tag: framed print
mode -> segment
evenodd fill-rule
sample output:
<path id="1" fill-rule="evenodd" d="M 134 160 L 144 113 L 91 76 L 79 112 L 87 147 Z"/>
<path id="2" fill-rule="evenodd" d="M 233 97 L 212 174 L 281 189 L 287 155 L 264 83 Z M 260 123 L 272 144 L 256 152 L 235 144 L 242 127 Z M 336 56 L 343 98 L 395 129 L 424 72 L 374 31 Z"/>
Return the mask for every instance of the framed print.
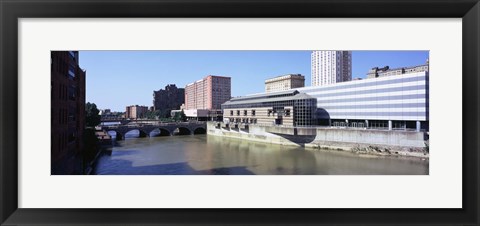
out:
<path id="1" fill-rule="evenodd" d="M 0 225 L 131 225 L 290 224 L 334 225 L 338 224 L 419 225 L 424 224 L 479 225 L 479 198 L 478 111 L 480 6 L 477 0 L 455 1 L 430 0 L 404 1 L 209 1 L 68 1 L 5 1 L 1 2 L 1 114 Z"/>

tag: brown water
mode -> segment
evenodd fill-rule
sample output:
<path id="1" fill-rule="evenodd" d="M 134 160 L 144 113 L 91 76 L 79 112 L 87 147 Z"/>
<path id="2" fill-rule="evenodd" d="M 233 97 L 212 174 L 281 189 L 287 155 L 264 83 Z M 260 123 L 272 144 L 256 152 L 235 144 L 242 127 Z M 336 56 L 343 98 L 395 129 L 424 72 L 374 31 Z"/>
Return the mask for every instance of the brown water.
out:
<path id="1" fill-rule="evenodd" d="M 416 158 L 394 157 L 361 156 L 348 152 L 307 149 L 296 147 L 266 144 L 207 135 L 192 135 L 188 136 L 175 136 L 127 139 L 119 142 L 111 149 L 111 153 L 102 155 L 99 160 L 94 173 L 108 175 L 390 175 L 394 174 L 401 175 L 429 175 L 429 161 Z"/>

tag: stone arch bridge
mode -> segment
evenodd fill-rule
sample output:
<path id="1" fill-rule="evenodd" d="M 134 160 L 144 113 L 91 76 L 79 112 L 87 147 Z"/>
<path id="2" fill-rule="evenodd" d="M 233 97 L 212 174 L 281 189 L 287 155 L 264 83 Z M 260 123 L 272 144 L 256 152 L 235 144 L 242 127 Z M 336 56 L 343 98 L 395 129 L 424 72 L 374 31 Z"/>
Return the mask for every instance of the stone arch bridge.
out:
<path id="1" fill-rule="evenodd" d="M 118 141 L 119 140 L 124 139 L 126 133 L 134 130 L 138 130 L 140 134 L 138 135 L 141 137 L 149 137 L 152 131 L 157 130 L 160 132 L 155 136 L 164 136 L 181 135 L 206 134 L 206 122 L 197 122 L 193 123 L 191 122 L 187 123 L 169 123 L 147 124 L 132 124 L 122 125 L 102 126 L 102 129 L 108 131 L 115 131 L 117 135 L 116 137 Z"/>

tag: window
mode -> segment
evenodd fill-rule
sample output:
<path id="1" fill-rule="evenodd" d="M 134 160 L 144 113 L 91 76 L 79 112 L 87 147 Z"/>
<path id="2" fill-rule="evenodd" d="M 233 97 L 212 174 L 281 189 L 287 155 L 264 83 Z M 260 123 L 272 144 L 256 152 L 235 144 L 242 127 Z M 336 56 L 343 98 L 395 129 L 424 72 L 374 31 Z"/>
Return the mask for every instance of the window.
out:
<path id="1" fill-rule="evenodd" d="M 255 110 L 252 110 L 252 116 L 255 116 Z"/>
<path id="2" fill-rule="evenodd" d="M 74 86 L 69 86 L 68 89 L 68 98 L 69 100 L 73 100 L 73 102 L 76 98 L 76 87 Z"/>
<path id="3" fill-rule="evenodd" d="M 75 77 L 75 66 L 71 64 L 69 65 L 68 74 L 69 78 L 73 80 Z"/>
<path id="4" fill-rule="evenodd" d="M 75 109 L 71 108 L 69 108 L 68 113 L 68 121 L 71 122 L 72 122 L 76 121 L 75 113 Z"/>
<path id="5" fill-rule="evenodd" d="M 248 115 L 247 114 L 247 110 L 244 110 L 244 116 Z"/>
<path id="6" fill-rule="evenodd" d="M 70 59 L 74 60 L 75 59 L 75 55 L 74 51 L 68 51 L 70 58 Z"/>

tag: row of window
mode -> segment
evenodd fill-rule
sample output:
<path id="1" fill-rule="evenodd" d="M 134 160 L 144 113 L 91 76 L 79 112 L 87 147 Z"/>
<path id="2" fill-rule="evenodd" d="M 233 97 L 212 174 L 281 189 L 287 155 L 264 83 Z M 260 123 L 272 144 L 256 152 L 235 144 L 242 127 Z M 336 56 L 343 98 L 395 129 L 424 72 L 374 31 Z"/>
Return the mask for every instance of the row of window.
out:
<path id="1" fill-rule="evenodd" d="M 243 115 L 245 116 L 249 115 L 246 113 L 248 112 L 247 110 L 243 110 Z M 254 116 L 255 116 L 255 110 L 251 110 L 251 115 Z M 234 115 L 234 111 L 232 109 L 230 112 L 231 117 L 232 116 Z M 237 110 L 236 113 L 237 116 L 239 116 L 241 111 L 239 110 Z"/>
<path id="2" fill-rule="evenodd" d="M 230 122 L 237 123 L 250 123 L 255 124 L 257 123 L 257 119 L 255 118 L 249 118 L 251 119 L 245 118 L 229 118 Z"/>

